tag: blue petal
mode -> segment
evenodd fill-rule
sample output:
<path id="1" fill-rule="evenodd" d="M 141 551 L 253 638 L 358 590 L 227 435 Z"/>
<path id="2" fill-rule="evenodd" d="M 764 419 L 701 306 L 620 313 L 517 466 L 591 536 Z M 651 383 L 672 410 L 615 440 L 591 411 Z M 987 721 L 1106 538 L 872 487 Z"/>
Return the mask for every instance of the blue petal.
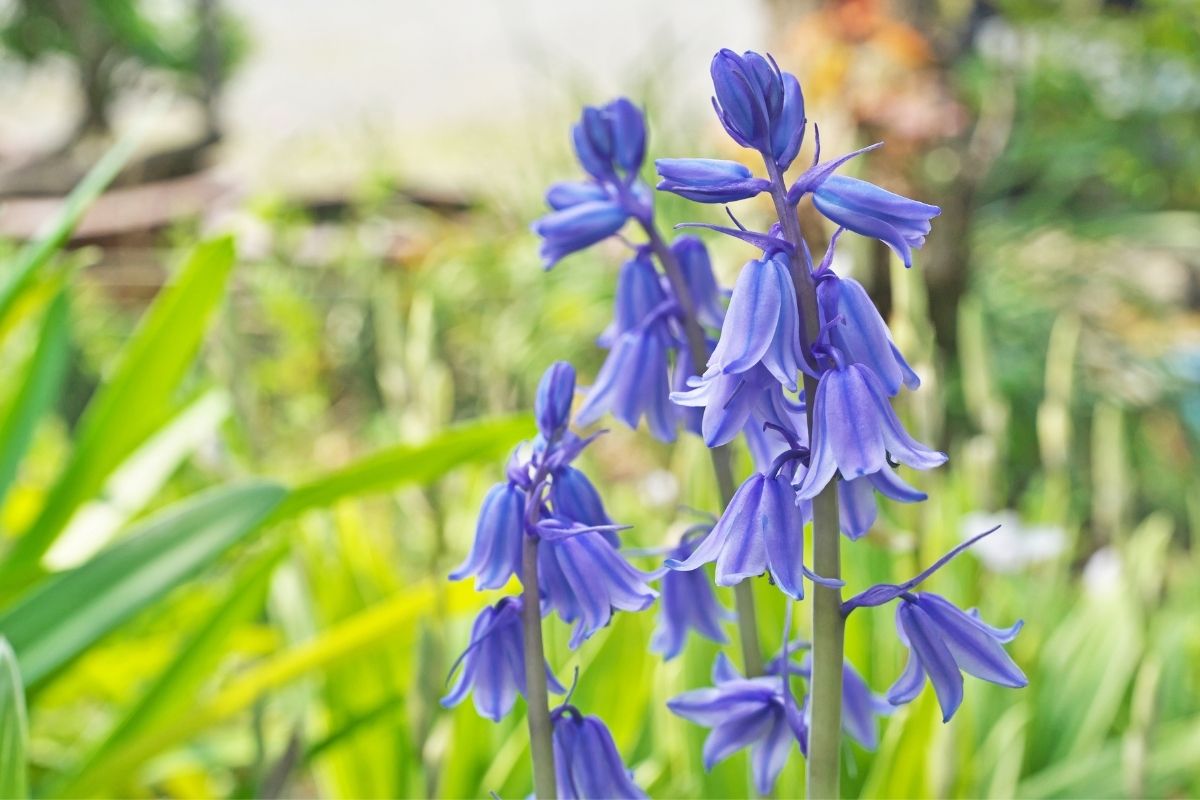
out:
<path id="1" fill-rule="evenodd" d="M 718 343 L 709 360 L 708 367 L 727 373 L 746 372 L 761 361 L 773 342 L 786 299 L 772 260 L 751 260 L 743 267 L 733 291 Z"/>
<path id="2" fill-rule="evenodd" d="M 604 188 L 594 183 L 588 182 L 559 182 L 551 185 L 546 194 L 546 202 L 553 210 L 561 210 L 587 202 L 608 200 L 608 194 Z"/>
<path id="3" fill-rule="evenodd" d="M 785 765 L 793 738 L 791 729 L 783 714 L 777 714 L 772 725 L 762 740 L 754 746 L 751 756 L 752 771 L 757 792 L 763 796 L 770 794 L 779 773 Z"/>
<path id="4" fill-rule="evenodd" d="M 920 660 L 922 666 L 929 676 L 943 714 L 943 723 L 949 720 L 961 704 L 963 696 L 963 679 L 953 656 L 941 638 L 937 624 L 917 605 L 904 601 L 898 608 L 898 612 L 910 641 L 913 651 Z"/>
<path id="5" fill-rule="evenodd" d="M 796 600 L 804 599 L 803 577 L 804 519 L 796 503 L 795 493 L 789 482 L 782 474 L 775 478 L 766 480 L 760 505 L 763 533 L 770 572 L 778 587 L 787 595 Z"/>
<path id="6" fill-rule="evenodd" d="M 870 528 L 876 519 L 878 510 L 870 477 L 838 482 L 839 510 L 840 526 L 842 533 L 852 540 L 860 539 Z"/>
<path id="7" fill-rule="evenodd" d="M 937 594 L 921 593 L 918 597 L 917 605 L 928 614 L 941 631 L 943 641 L 962 670 L 983 680 L 1011 688 L 1021 688 L 1028 684 L 1028 679 L 991 634 L 980 627 L 978 622 Z"/>
<path id="8" fill-rule="evenodd" d="M 575 390 L 575 371 L 572 365 L 564 361 L 558 361 L 551 365 L 545 372 L 539 382 L 535 399 L 535 416 L 540 431 L 545 438 L 552 439 L 567 426 Z"/>
<path id="9" fill-rule="evenodd" d="M 744 503 L 737 507 L 736 517 L 728 518 L 728 510 L 718 523 L 718 527 L 728 523 L 730 532 L 716 563 L 716 583 L 721 586 L 733 586 L 745 578 L 759 575 L 766 571 L 766 552 L 761 531 L 761 500 L 767 479 L 761 475 L 753 475 L 742 486 L 747 493 Z"/>

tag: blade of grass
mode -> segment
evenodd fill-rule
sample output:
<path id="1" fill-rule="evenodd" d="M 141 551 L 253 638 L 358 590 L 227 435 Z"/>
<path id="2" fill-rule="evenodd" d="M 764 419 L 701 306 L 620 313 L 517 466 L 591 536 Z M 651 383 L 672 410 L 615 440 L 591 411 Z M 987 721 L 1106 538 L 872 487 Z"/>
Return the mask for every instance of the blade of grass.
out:
<path id="1" fill-rule="evenodd" d="M 38 343 L 23 374 L 18 378 L 20 387 L 0 426 L 0 504 L 2 504 L 32 439 L 37 423 L 58 396 L 66 370 L 69 347 L 69 306 L 65 293 L 60 291 L 47 308 L 38 333 Z"/>
<path id="2" fill-rule="evenodd" d="M 23 798 L 28 796 L 27 777 L 27 756 L 28 733 L 24 692 L 20 671 L 13 651 L 6 639 L 0 636 L 0 798 Z"/>
<path id="3" fill-rule="evenodd" d="M 186 259 L 176 281 L 161 292 L 122 351 L 113 370 L 90 401 L 78 427 L 75 449 L 47 498 L 40 514 L 18 541 L 0 569 L 0 577 L 8 583 L 27 583 L 37 572 L 39 560 L 56 539 L 80 505 L 98 493 L 111 471 L 173 414 L 172 394 L 192 363 L 212 315 L 224 295 L 227 279 L 235 262 L 233 239 L 223 236 L 197 245 Z"/>
<path id="4" fill-rule="evenodd" d="M 111 630 L 200 571 L 238 541 L 257 528 L 284 495 L 282 487 L 262 481 L 208 491 L 165 510 L 139 525 L 135 532 L 79 568 L 57 574 L 43 581 L 0 616 L 0 632 L 10 640 L 28 685 L 36 689 Z"/>

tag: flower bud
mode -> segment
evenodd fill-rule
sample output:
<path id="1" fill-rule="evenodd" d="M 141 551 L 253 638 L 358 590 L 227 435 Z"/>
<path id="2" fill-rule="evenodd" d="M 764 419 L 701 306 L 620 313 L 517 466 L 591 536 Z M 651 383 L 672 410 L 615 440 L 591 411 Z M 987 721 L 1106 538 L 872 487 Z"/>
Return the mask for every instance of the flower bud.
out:
<path id="1" fill-rule="evenodd" d="M 566 428 L 569 422 L 571 407 L 575 389 L 575 370 L 569 362 L 559 361 L 551 365 L 544 373 L 539 383 L 535 400 L 535 417 L 540 431 L 547 440 L 552 440 Z"/>

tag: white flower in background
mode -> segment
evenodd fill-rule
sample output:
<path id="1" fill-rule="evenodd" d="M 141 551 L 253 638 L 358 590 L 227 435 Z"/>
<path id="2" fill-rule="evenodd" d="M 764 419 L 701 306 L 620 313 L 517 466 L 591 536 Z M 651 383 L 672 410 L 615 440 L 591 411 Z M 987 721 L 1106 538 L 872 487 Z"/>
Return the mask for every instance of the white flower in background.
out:
<path id="1" fill-rule="evenodd" d="M 964 516 L 960 532 L 964 540 L 976 535 L 980 532 L 999 525 L 1000 529 L 977 543 L 971 551 L 982 561 L 987 569 L 1000 573 L 1016 572 L 1028 566 L 1052 560 L 1063 552 L 1066 546 L 1066 535 L 1061 527 L 1050 525 L 1028 525 L 1021 522 L 1016 512 L 1010 509 L 996 512 L 975 512 Z"/>
<path id="2" fill-rule="evenodd" d="M 1082 583 L 1085 593 L 1092 597 L 1102 597 L 1111 595 L 1121 584 L 1124 568 L 1122 558 L 1115 548 L 1109 546 L 1100 549 L 1089 558 L 1082 572 Z"/>

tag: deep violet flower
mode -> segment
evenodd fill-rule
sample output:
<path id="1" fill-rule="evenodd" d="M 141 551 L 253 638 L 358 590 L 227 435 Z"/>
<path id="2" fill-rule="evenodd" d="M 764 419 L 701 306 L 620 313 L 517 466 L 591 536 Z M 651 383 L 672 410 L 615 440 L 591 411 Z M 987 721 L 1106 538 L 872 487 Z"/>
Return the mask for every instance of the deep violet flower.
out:
<path id="1" fill-rule="evenodd" d="M 609 412 L 632 428 L 636 428 L 640 419 L 645 415 L 651 434 L 662 441 L 673 441 L 676 433 L 676 410 L 670 402 L 670 377 L 668 369 L 668 352 L 669 334 L 661 324 L 652 323 L 621 334 L 616 340 L 576 416 L 577 425 L 586 426 L 598 420 L 605 412 Z"/>
<path id="2" fill-rule="evenodd" d="M 781 72 L 774 62 L 752 50 L 740 55 L 724 48 L 713 58 L 710 69 L 715 92 L 713 106 L 723 126 L 732 138 L 744 147 L 757 150 L 774 161 L 785 170 L 798 153 L 804 134 L 805 117 L 803 96 L 795 76 Z"/>
<path id="3" fill-rule="evenodd" d="M 635 784 L 618 751 L 610 732 L 598 717 L 581 714 L 574 706 L 564 705 L 552 711 L 553 745 L 557 787 L 560 797 L 564 800 L 593 800 L 600 797 L 618 800 L 625 798 L 643 798 L 647 795 Z"/>
<path id="4" fill-rule="evenodd" d="M 571 406 L 575 390 L 575 372 L 573 366 L 566 362 L 560 361 L 553 364 L 548 368 L 539 382 L 535 399 L 535 417 L 541 435 L 547 439 L 552 439 L 560 435 L 565 429 L 569 421 Z"/>
<path id="5" fill-rule="evenodd" d="M 906 267 L 910 267 L 912 259 L 911 250 L 920 248 L 931 229 L 930 220 L 940 213 L 940 208 L 895 194 L 868 182 L 844 176 L 831 176 L 813 191 L 813 202 L 818 211 L 838 225 L 861 235 L 877 239 L 888 245 L 902 260 Z"/>
<path id="6" fill-rule="evenodd" d="M 527 496 L 513 481 L 494 485 L 485 496 L 478 518 L 474 542 L 467 559 L 448 576 L 453 580 L 460 580 L 470 575 L 476 575 L 476 590 L 502 588 L 512 575 L 521 575 L 521 557 Z"/>
<path id="7" fill-rule="evenodd" d="M 504 597 L 493 606 L 484 607 L 474 622 L 469 644 L 456 663 L 452 672 L 461 664 L 462 670 L 450 692 L 439 701 L 446 708 L 455 706 L 473 691 L 473 703 L 480 715 L 497 722 L 513 708 L 517 694 L 525 696 L 524 641 L 521 616 L 523 603 L 521 596 Z M 547 665 L 548 690 L 561 694 L 564 690 Z"/>
<path id="8" fill-rule="evenodd" d="M 894 343 L 886 325 L 864 288 L 852 278 L 839 278 L 828 272 L 818 285 L 817 292 L 823 320 L 831 321 L 840 316 L 841 322 L 830 327 L 830 342 L 841 351 L 849 362 L 863 364 L 871 369 L 891 396 L 896 395 L 902 385 L 910 389 L 917 389 L 920 381 Z"/>
<path id="9" fill-rule="evenodd" d="M 690 629 L 713 641 L 725 644 L 728 640 L 721 627 L 722 621 L 730 619 L 732 614 L 719 604 L 707 575 L 703 570 L 685 571 L 669 570 L 662 576 L 659 623 L 651 641 L 651 651 L 662 653 L 665 660 L 674 659 L 682 650 Z M 685 561 L 698 545 L 698 538 L 687 536 L 669 553 L 669 558 L 679 561 Z"/>
<path id="10" fill-rule="evenodd" d="M 810 572 L 803 564 L 803 547 L 804 511 L 797 505 L 795 492 L 785 473 L 770 477 L 759 473 L 751 476 L 737 491 L 714 528 L 701 542 L 687 559 L 681 560 L 669 559 L 666 563 L 670 569 L 692 570 L 716 560 L 716 583 L 722 586 L 731 586 L 768 571 L 776 584 L 789 597 L 800 600 L 804 594 L 802 577 L 826 584 L 830 583 Z"/>
<path id="11" fill-rule="evenodd" d="M 713 687 L 686 692 L 668 701 L 668 708 L 674 713 L 690 721 L 712 729 L 705 742 L 702 755 L 705 768 L 709 770 L 718 762 L 748 746 L 751 750 L 751 764 L 756 791 L 761 795 L 769 794 L 794 742 L 799 743 L 803 751 L 807 739 L 807 725 L 795 699 L 778 676 L 766 676 L 746 679 L 739 675 L 722 653 L 713 666 Z"/>
<path id="12" fill-rule="evenodd" d="M 669 158 L 655 160 L 656 169 L 662 179 L 657 185 L 656 189 L 673 193 L 696 202 L 709 203 L 728 203 L 753 197 L 770 188 L 770 181 L 754 177 L 748 167 L 735 161 L 701 158 Z"/>
<path id="13" fill-rule="evenodd" d="M 576 648 L 597 631 L 610 623 L 614 610 L 639 611 L 649 607 L 659 594 L 646 583 L 660 576 L 657 572 L 646 573 L 633 567 L 621 555 L 602 531 L 590 531 L 557 538 L 543 538 L 538 549 L 539 582 L 545 610 L 554 610 L 565 622 L 576 623 L 569 642 L 570 648 Z"/>
<path id="14" fill-rule="evenodd" d="M 720 339 L 709 360 L 706 375 L 745 373 L 761 363 L 780 384 L 792 391 L 797 389 L 797 376 L 801 359 L 799 345 L 799 313 L 797 309 L 795 290 L 787 265 L 779 256 L 750 261 L 745 265 L 735 285 L 723 324 Z"/>
<path id="15" fill-rule="evenodd" d="M 860 364 L 835 363 L 820 379 L 815 395 L 812 453 L 809 468 L 796 492 L 803 499 L 814 498 L 838 471 L 847 481 L 876 473 L 888 466 L 888 456 L 915 469 L 931 469 L 947 461 L 945 454 L 930 449 L 916 441 L 904 430 L 889 403 L 885 389 L 871 370 Z"/>

